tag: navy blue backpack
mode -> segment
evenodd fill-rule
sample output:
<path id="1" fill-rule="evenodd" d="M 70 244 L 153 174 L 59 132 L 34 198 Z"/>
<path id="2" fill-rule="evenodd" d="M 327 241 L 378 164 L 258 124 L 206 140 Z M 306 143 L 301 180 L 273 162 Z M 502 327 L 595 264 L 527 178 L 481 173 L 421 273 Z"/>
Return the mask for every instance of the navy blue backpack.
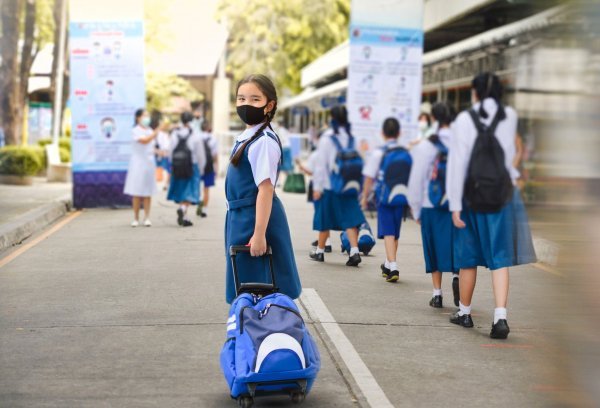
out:
<path id="1" fill-rule="evenodd" d="M 386 146 L 382 147 L 384 153 L 381 161 L 380 168 L 376 181 L 375 192 L 378 204 L 393 206 L 404 206 L 408 205 L 407 194 L 409 176 L 412 165 L 412 158 L 409 152 L 404 147 L 398 146 L 393 147 Z"/>
<path id="2" fill-rule="evenodd" d="M 338 152 L 336 157 L 335 166 L 330 177 L 331 185 L 331 190 L 336 193 L 341 195 L 358 197 L 362 188 L 362 175 L 363 161 L 361 157 L 354 147 L 354 137 L 349 135 L 348 147 L 343 148 L 337 136 L 332 135 L 331 139 L 336 147 Z"/>
<path id="3" fill-rule="evenodd" d="M 359 230 L 358 247 L 360 252 L 367 256 L 376 244 L 376 241 L 369 224 L 365 221 L 364 223 L 360 225 Z M 345 231 L 340 234 L 341 244 L 341 249 L 342 253 L 346 252 L 349 254 L 351 248 L 347 233 Z"/>
<path id="4" fill-rule="evenodd" d="M 433 169 L 428 187 L 428 197 L 434 208 L 448 209 L 449 207 L 446 191 L 446 178 L 447 168 L 448 150 L 446 146 L 442 143 L 437 135 L 431 135 L 428 140 L 437 148 L 438 152 L 433 167 Z"/>
<path id="5" fill-rule="evenodd" d="M 239 405 L 247 408 L 253 405 L 255 396 L 279 394 L 289 395 L 294 403 L 302 402 L 314 383 L 320 368 L 320 357 L 316 344 L 311 336 L 295 303 L 290 297 L 277 292 L 270 247 L 267 252 L 272 280 L 272 284 L 258 283 L 239 283 L 235 258 L 239 252 L 249 252 L 249 246 L 231 246 L 230 251 L 237 297 L 231 305 L 227 321 L 227 338 L 220 355 L 221 368 L 230 389 L 231 398 L 238 400 Z"/>

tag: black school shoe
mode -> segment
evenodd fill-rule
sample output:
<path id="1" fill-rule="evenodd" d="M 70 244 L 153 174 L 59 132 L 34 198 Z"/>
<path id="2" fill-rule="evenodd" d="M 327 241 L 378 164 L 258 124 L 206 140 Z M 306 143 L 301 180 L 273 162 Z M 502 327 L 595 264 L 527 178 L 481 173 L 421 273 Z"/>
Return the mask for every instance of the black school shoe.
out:
<path id="1" fill-rule="evenodd" d="M 490 333 L 490 337 L 493 339 L 505 339 L 507 338 L 510 331 L 508 324 L 506 319 L 500 319 L 497 323 L 492 325 L 492 328 Z"/>
<path id="2" fill-rule="evenodd" d="M 362 260 L 361 259 L 360 254 L 356 254 L 351 256 L 350 256 L 347 262 L 346 261 L 346 266 L 352 266 L 356 267 L 360 264 Z"/>
<path id="3" fill-rule="evenodd" d="M 454 303 L 457 308 L 459 305 L 460 298 L 459 285 L 459 278 L 455 277 L 454 279 L 453 277 L 452 287 L 453 291 Z"/>
<path id="4" fill-rule="evenodd" d="M 178 225 L 183 226 L 184 218 L 184 213 L 182 209 L 180 207 L 177 211 L 177 221 Z"/>
<path id="5" fill-rule="evenodd" d="M 387 278 L 391 271 L 389 268 L 385 267 L 385 264 L 381 264 L 381 276 L 385 278 Z"/>
<path id="6" fill-rule="evenodd" d="M 398 281 L 399 279 L 399 271 L 395 270 L 394 271 L 390 271 L 386 278 L 386 282 L 394 283 Z"/>
<path id="7" fill-rule="evenodd" d="M 437 295 L 432 297 L 429 303 L 430 306 L 434 308 L 443 308 L 443 298 L 441 295 Z"/>
<path id="8" fill-rule="evenodd" d="M 181 225 L 184 227 L 189 227 L 193 226 L 193 223 L 190 221 L 186 219 L 183 220 Z"/>
<path id="9" fill-rule="evenodd" d="M 331 253 L 332 251 L 332 246 L 330 245 L 326 245 L 324 249 L 325 253 Z M 311 245 L 314 247 L 317 247 L 318 245 L 318 241 L 316 240 L 314 241 L 313 241 Z"/>
<path id="10" fill-rule="evenodd" d="M 310 259 L 319 262 L 324 262 L 324 253 L 318 253 L 315 251 L 311 251 L 310 255 Z"/>
<path id="11" fill-rule="evenodd" d="M 457 311 L 453 316 L 452 314 L 449 320 L 449 321 L 454 324 L 459 325 L 466 328 L 471 328 L 474 326 L 473 321 L 470 314 L 466 314 L 461 316 L 459 315 L 459 311 Z"/>

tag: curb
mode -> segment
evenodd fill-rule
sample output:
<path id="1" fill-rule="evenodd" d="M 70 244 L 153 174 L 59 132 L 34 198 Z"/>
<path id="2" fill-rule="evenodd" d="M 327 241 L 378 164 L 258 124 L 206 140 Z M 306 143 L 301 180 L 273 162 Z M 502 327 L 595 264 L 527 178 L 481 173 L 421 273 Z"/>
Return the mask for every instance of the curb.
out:
<path id="1" fill-rule="evenodd" d="M 14 220 L 0 226 L 0 252 L 19 244 L 26 239 L 35 233 L 43 229 L 68 213 L 73 204 L 69 195 L 55 201 L 29 211 L 19 216 Z"/>

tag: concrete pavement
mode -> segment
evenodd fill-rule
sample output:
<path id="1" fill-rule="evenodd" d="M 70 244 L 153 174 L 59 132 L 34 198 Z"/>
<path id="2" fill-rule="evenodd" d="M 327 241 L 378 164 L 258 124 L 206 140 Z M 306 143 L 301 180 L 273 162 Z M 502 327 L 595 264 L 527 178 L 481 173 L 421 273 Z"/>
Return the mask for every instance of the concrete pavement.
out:
<path id="1" fill-rule="evenodd" d="M 219 367 L 218 354 L 225 337 L 226 304 L 223 299 L 225 261 L 222 237 L 224 209 L 223 191 L 215 190 L 207 219 L 198 219 L 195 226 L 186 230 L 175 225 L 175 207 L 160 197 L 154 201 L 152 228 L 129 228 L 131 213 L 127 210 L 88 210 L 47 239 L 0 268 L 0 407 L 232 407 Z M 334 236 L 334 253 L 327 256 L 325 265 L 309 261 L 307 244 L 315 238 L 311 228 L 312 209 L 301 195 L 281 194 L 289 218 L 303 287 L 313 288 L 393 406 L 559 406 L 571 403 L 581 394 L 565 379 L 560 347 L 555 341 L 560 331 L 562 277 L 530 266 L 517 268 L 512 274 L 509 317 L 512 333 L 506 343 L 488 339 L 493 309 L 489 272 L 482 270 L 474 301 L 474 330 L 452 326 L 447 319 L 452 311 L 450 281 L 444 282 L 445 310 L 433 310 L 427 305 L 431 292 L 430 278 L 424 275 L 418 226 L 409 222 L 403 226 L 400 249 L 401 283 L 387 284 L 377 272 L 384 248 L 380 242 L 357 270 L 344 267 L 345 258 L 338 253 L 339 238 Z M 345 349 L 323 329 L 323 323 L 307 319 L 319 343 L 324 366 L 305 407 L 336 407 L 369 406 L 360 383 L 344 362 Z M 289 405 L 285 398 L 258 399 L 256 407 Z"/>

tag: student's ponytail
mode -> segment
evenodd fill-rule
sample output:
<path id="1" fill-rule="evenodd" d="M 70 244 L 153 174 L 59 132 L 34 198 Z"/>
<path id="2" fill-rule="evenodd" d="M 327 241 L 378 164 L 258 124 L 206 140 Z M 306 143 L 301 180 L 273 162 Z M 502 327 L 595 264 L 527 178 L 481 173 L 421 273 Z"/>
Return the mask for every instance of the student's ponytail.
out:
<path id="1" fill-rule="evenodd" d="M 479 116 L 485 119 L 490 117 L 484 107 L 484 99 L 491 98 L 496 102 L 499 113 L 499 119 L 502 120 L 506 118 L 506 113 L 502 104 L 503 86 L 498 76 L 489 72 L 485 72 L 475 76 L 472 82 L 472 86 L 480 102 Z"/>
<path id="2" fill-rule="evenodd" d="M 343 127 L 348 135 L 352 138 L 351 130 L 351 126 L 348 120 L 347 111 L 345 106 L 335 106 L 331 108 L 331 118 L 332 116 L 331 125 L 335 135 L 338 135 L 340 127 Z"/>

